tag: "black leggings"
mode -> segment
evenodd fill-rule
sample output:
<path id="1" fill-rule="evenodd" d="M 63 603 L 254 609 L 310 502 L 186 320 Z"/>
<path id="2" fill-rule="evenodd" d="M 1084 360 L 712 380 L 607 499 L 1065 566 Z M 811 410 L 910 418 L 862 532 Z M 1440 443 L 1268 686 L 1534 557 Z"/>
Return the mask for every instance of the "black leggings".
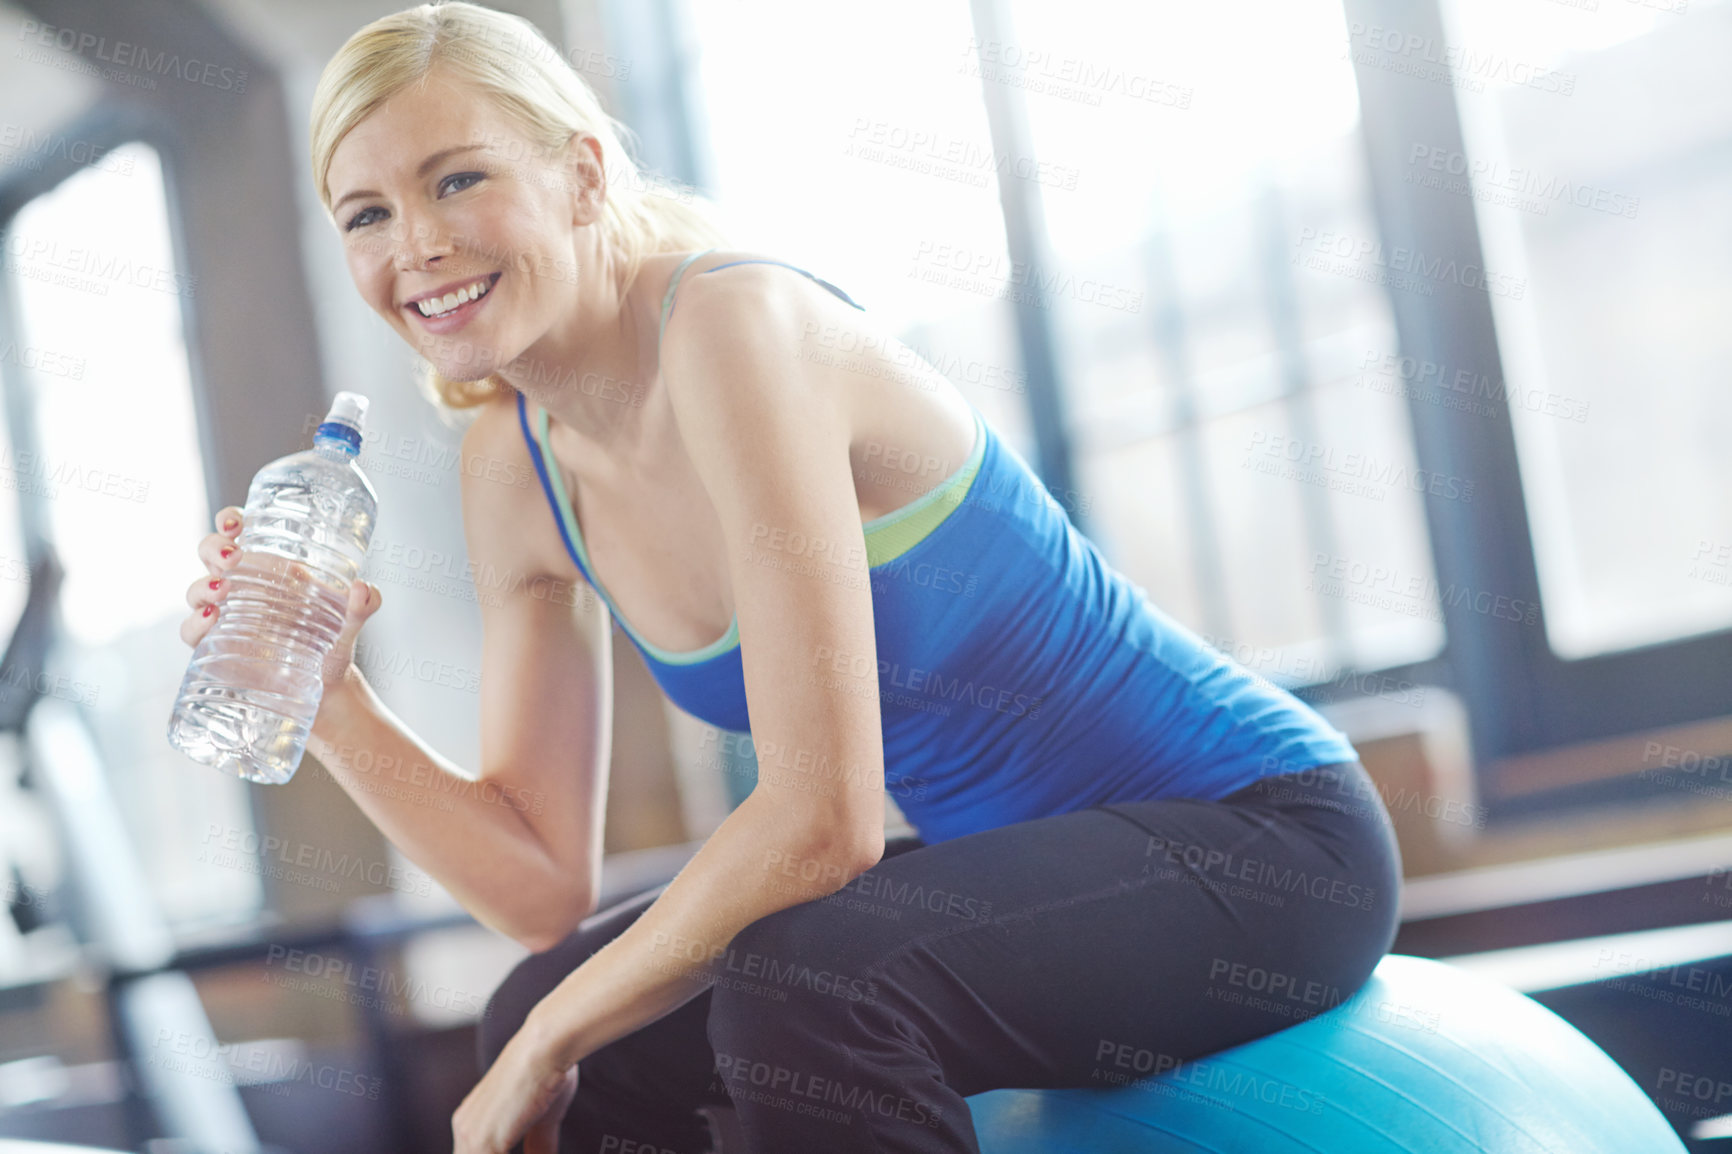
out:
<path id="1" fill-rule="evenodd" d="M 754 1154 L 872 1151 L 973 1152 L 978 1149 L 965 1096 L 996 1088 L 1106 1087 L 1125 1084 L 1300 1022 L 1347 999 L 1362 985 L 1395 938 L 1400 861 L 1388 814 L 1361 764 L 1353 762 L 1263 779 L 1221 800 L 1160 800 L 1117 803 L 1005 826 L 928 846 L 913 838 L 891 840 L 881 862 L 834 895 L 771 914 L 740 932 L 704 992 L 671 1013 L 584 1058 L 559 1148 L 588 1154 L 697 1154 L 711 1149 L 702 1107 L 733 1105 Z M 660 889 L 595 914 L 560 946 L 524 960 L 495 993 L 479 1033 L 483 1066 L 489 1066 L 535 1002 L 641 913 Z"/>

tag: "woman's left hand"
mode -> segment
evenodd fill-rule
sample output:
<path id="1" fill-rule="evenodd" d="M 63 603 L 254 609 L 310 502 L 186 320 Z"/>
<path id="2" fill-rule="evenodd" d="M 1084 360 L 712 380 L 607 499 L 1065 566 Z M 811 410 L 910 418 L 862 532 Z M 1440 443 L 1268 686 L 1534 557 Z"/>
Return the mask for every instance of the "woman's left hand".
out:
<path id="1" fill-rule="evenodd" d="M 452 1117 L 454 1154 L 506 1154 L 521 1139 L 525 1154 L 557 1154 L 559 1126 L 578 1086 L 578 1066 L 562 1064 L 550 1047 L 536 1040 L 538 1032 L 526 1024 L 505 1047 L 480 1082 L 468 1094 Z"/>

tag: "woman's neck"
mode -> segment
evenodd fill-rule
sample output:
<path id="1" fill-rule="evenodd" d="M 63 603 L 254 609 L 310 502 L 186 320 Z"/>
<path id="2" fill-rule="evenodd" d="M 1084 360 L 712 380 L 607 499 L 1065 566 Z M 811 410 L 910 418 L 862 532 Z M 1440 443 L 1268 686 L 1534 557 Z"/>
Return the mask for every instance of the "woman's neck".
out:
<path id="1" fill-rule="evenodd" d="M 590 253 L 579 253 L 577 305 L 565 323 L 553 329 L 502 370 L 500 375 L 581 442 L 609 454 L 629 446 L 637 432 L 657 370 L 656 319 L 644 294 L 623 283 L 625 271 L 611 245 L 596 244 Z"/>

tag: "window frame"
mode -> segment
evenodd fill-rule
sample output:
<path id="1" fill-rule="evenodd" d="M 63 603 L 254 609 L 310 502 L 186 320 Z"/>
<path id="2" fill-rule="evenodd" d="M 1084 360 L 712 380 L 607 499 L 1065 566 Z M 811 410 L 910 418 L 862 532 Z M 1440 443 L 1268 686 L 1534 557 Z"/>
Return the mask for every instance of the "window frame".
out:
<path id="1" fill-rule="evenodd" d="M 1551 648 L 1544 623 L 1545 611 L 1512 422 L 1507 405 L 1494 406 L 1493 417 L 1464 414 L 1432 402 L 1416 387 L 1407 402 L 1421 469 L 1474 478 L 1484 498 L 1465 503 L 1425 495 L 1425 508 L 1440 587 L 1488 591 L 1539 606 L 1534 625 L 1497 620 L 1468 603 L 1444 604 L 1446 646 L 1438 661 L 1381 671 L 1395 676 L 1439 678 L 1465 700 L 1473 731 L 1473 752 L 1481 785 L 1492 802 L 1553 794 L 1545 803 L 1563 806 L 1599 800 L 1563 794 L 1571 786 L 1529 778 L 1518 756 L 1732 716 L 1732 683 L 1713 675 L 1732 667 L 1732 628 L 1581 658 L 1562 658 Z M 1483 267 L 1482 246 L 1472 198 L 1445 195 L 1404 182 L 1406 141 L 1429 140 L 1465 153 L 1455 88 L 1357 64 L 1362 134 L 1382 242 Z M 1390 292 L 1402 355 L 1442 363 L 1464 363 L 1506 380 L 1487 293 L 1441 285 L 1433 298 Z M 1447 40 L 1440 0 L 1343 0 L 1347 20 L 1367 26 L 1399 27 L 1442 44 Z M 1627 794 L 1650 797 L 1674 792 L 1633 778 L 1640 765 L 1630 764 L 1618 783 Z"/>
<path id="2" fill-rule="evenodd" d="M 1636 779 L 1634 763 L 1623 774 L 1589 770 L 1567 785 L 1536 780 L 1518 764 L 1524 755 L 1732 716 L 1732 684 L 1717 685 L 1712 673 L 1732 667 L 1732 628 L 1616 652 L 1566 660 L 1551 650 L 1511 417 L 1503 405 L 1489 416 L 1452 411 L 1416 384 L 1405 398 L 1418 468 L 1428 473 L 1474 478 L 1478 495 L 1472 502 L 1421 494 L 1438 588 L 1491 594 L 1538 607 L 1535 623 L 1510 622 L 1474 608 L 1473 597 L 1442 600 L 1444 647 L 1431 658 L 1373 668 L 1344 668 L 1329 681 L 1293 690 L 1301 699 L 1320 706 L 1366 696 L 1356 685 L 1412 682 L 1458 694 L 1468 713 L 1477 783 L 1493 817 L 1541 797 L 1547 805 L 1592 804 L 1602 799 L 1573 789 L 1611 775 L 1630 796 L 1659 796 L 1665 787 Z M 1453 87 L 1354 64 L 1361 111 L 1359 126 L 1378 236 L 1387 248 L 1406 247 L 1483 268 L 1481 241 L 1472 199 L 1431 193 L 1404 182 L 1405 142 L 1421 138 L 1464 151 L 1460 116 Z M 646 20 L 622 20 L 617 0 L 604 7 L 619 51 L 628 58 L 656 61 L 657 67 L 620 85 L 626 108 L 655 122 L 642 133 L 646 162 L 710 193 L 691 46 L 670 44 L 654 31 L 680 25 L 681 0 L 660 0 Z M 1386 289 L 1401 356 L 1466 365 L 1500 380 L 1504 375 L 1489 298 L 1481 291 L 1443 285 L 1427 298 Z M 1035 471 L 1055 492 L 1075 491 L 1076 465 L 1090 438 L 1070 420 L 1064 373 L 1046 311 L 1012 307 L 1016 339 L 1024 364 Z M 999 192 L 1009 256 L 1031 266 L 1051 263 L 1039 190 L 1013 181 Z M 1342 0 L 1346 22 L 1390 27 L 1446 41 L 1440 0 Z M 983 85 L 982 97 L 995 150 L 1013 156 L 1028 150 L 1022 92 L 1003 85 Z M 1010 26 L 1009 0 L 968 0 L 979 42 L 990 42 Z M 1289 382 L 1282 395 L 1303 405 L 1308 391 Z"/>
<path id="3" fill-rule="evenodd" d="M 1522 764 L 1522 756 L 1732 716 L 1732 683 L 1712 676 L 1732 666 L 1732 628 L 1584 658 L 1562 658 L 1551 648 L 1511 414 L 1500 404 L 1489 418 L 1434 403 L 1434 385 L 1409 389 L 1406 401 L 1418 467 L 1428 474 L 1473 477 L 1481 497 L 1470 502 L 1420 495 L 1439 589 L 1473 595 L 1443 598 L 1444 647 L 1431 658 L 1377 668 L 1346 669 L 1329 682 L 1298 688 L 1294 693 L 1316 706 L 1363 697 L 1356 684 L 1435 684 L 1461 697 L 1468 714 L 1476 779 L 1493 816 L 1537 803 L 1563 809 L 1603 802 L 1604 795 L 1574 788 L 1612 777 L 1624 796 L 1660 796 L 1668 790 L 1637 778 L 1638 763 L 1620 770 L 1536 775 Z M 1354 63 L 1361 110 L 1359 133 L 1369 175 L 1373 217 L 1382 243 L 1484 268 L 1473 199 L 1433 193 L 1403 180 L 1406 141 L 1425 139 L 1465 152 L 1454 87 Z M 1386 288 L 1401 356 L 1443 363 L 1467 363 L 1499 380 L 1505 377 L 1489 297 L 1482 291 L 1441 284 L 1436 295 L 1423 298 Z M 1064 416 L 1062 371 L 1052 360 L 1048 317 L 1017 309 L 1015 321 L 1023 354 L 1032 358 L 1027 399 L 1033 426 L 1043 436 L 1036 468 L 1048 485 L 1069 487 L 1080 436 Z M 1342 0 L 1347 25 L 1396 27 L 1446 42 L 1440 0 Z M 1012 258 L 1039 263 L 1044 249 L 1039 199 L 1005 193 L 1003 202 Z M 1023 144 L 1016 110 L 1022 95 L 990 85 L 984 93 L 996 150 L 1013 152 Z M 1475 607 L 1481 592 L 1538 607 L 1533 623 L 1505 620 Z M 1008 0 L 970 0 L 981 41 L 1006 26 Z"/>

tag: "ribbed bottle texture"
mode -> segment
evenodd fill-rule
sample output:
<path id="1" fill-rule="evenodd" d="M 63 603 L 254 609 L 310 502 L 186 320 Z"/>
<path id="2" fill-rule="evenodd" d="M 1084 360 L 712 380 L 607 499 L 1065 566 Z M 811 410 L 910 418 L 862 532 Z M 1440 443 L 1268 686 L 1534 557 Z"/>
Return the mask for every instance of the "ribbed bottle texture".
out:
<path id="1" fill-rule="evenodd" d="M 356 393 L 339 392 L 310 450 L 286 456 L 262 468 L 251 482 L 237 545 L 242 561 L 225 575 L 228 588 L 211 629 L 197 645 L 178 694 L 168 729 L 169 741 L 194 760 L 255 782 L 284 783 L 296 772 L 322 698 L 323 665 L 343 625 L 350 586 L 359 574 L 377 518 L 377 494 L 356 463 L 368 400 Z"/>

